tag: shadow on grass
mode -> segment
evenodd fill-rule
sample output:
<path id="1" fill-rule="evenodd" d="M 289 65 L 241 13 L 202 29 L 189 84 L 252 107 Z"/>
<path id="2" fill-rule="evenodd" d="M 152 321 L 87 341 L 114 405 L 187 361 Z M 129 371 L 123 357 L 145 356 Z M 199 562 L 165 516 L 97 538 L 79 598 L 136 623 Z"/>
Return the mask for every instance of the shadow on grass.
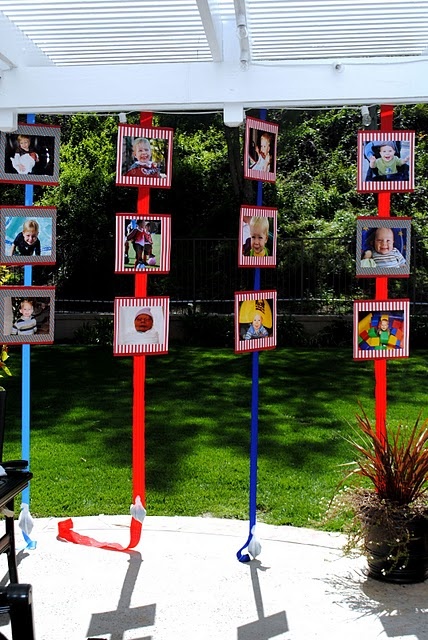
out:
<path id="1" fill-rule="evenodd" d="M 189 472 L 186 461 L 200 449 L 206 449 L 207 464 L 214 458 L 220 466 L 224 460 L 248 461 L 250 433 L 251 382 L 252 354 L 237 355 L 226 349 L 172 349 L 167 356 L 147 357 L 146 396 L 146 465 L 147 485 L 159 492 L 166 492 L 178 485 Z M 337 463 L 338 454 L 346 448 L 343 437 L 353 420 L 360 398 L 365 407 L 373 408 L 373 364 L 369 362 L 354 362 L 349 349 L 329 350 L 279 349 L 260 353 L 259 382 L 259 456 L 272 469 L 306 469 L 309 474 L 321 473 L 326 467 Z M 34 347 L 31 354 L 31 431 L 36 445 L 38 436 L 48 435 L 53 447 L 82 459 L 92 456 L 115 468 L 130 469 L 132 445 L 132 358 L 114 358 L 109 348 L 56 346 Z M 389 365 L 391 405 L 412 415 L 417 413 L 413 400 L 425 397 L 426 353 L 414 361 L 395 361 Z M 7 391 L 7 411 L 6 450 L 18 458 L 21 434 L 19 351 L 12 348 L 10 363 L 15 377 L 3 380 Z M 38 456 L 44 455 L 41 444 Z"/>

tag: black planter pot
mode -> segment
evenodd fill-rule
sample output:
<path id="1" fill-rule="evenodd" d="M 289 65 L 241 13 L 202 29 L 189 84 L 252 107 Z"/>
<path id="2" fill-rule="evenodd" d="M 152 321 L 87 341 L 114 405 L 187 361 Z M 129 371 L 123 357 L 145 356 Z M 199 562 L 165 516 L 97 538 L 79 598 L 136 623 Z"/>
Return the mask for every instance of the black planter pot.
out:
<path id="1" fill-rule="evenodd" d="M 406 584 L 422 582 L 428 578 L 428 520 L 421 517 L 413 517 L 406 526 L 408 533 L 408 539 L 404 545 L 391 544 L 385 540 L 385 531 L 381 526 L 375 525 L 368 526 L 365 544 L 368 564 L 368 576 L 377 580 L 391 583 Z"/>

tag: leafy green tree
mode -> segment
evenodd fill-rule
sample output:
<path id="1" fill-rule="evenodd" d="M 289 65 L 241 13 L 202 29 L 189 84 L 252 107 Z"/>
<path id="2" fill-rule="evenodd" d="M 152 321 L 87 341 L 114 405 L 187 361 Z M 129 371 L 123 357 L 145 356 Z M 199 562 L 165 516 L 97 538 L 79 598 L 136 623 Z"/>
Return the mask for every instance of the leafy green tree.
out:
<path id="1" fill-rule="evenodd" d="M 132 295 L 132 278 L 113 275 L 115 243 L 115 213 L 136 211 L 137 189 L 115 186 L 117 117 L 77 114 L 70 116 L 46 116 L 36 120 L 61 125 L 60 185 L 56 187 L 34 187 L 34 204 L 57 206 L 58 211 L 57 230 L 57 266 L 51 269 L 37 267 L 34 279 L 54 278 L 60 296 L 110 299 L 116 295 Z M 263 204 L 278 207 L 278 233 L 281 252 L 289 239 L 313 239 L 343 238 L 343 251 L 330 256 L 319 250 L 316 257 L 320 276 L 341 268 L 349 275 L 354 269 L 349 250 L 355 238 L 355 221 L 358 214 L 376 215 L 378 197 L 374 194 L 358 194 L 356 190 L 357 131 L 362 127 L 359 108 L 316 110 L 269 110 L 266 118 L 279 124 L 276 184 L 263 184 Z M 173 242 L 180 238 L 212 237 L 217 239 L 237 237 L 240 205 L 256 203 L 256 182 L 243 179 L 243 148 L 245 127 L 225 128 L 221 114 L 158 114 L 154 116 L 154 125 L 174 128 L 172 189 L 151 189 L 150 213 L 171 213 Z M 426 204 L 428 192 L 428 105 L 411 105 L 394 108 L 394 128 L 416 130 L 416 187 L 414 193 L 391 194 L 391 214 L 413 217 L 413 232 L 419 245 L 426 251 Z M 19 204 L 25 202 L 23 185 L 0 185 L 0 196 L 3 204 Z M 128 115 L 128 121 L 133 124 L 139 123 L 139 113 Z M 418 264 L 416 271 L 420 279 L 426 270 L 425 264 Z M 279 267 L 289 268 L 287 259 L 279 254 Z M 247 112 L 258 117 L 260 112 Z"/>
<path id="2" fill-rule="evenodd" d="M 117 128 L 117 119 L 113 117 L 104 117 L 77 114 L 66 118 L 65 137 L 62 130 L 59 186 L 46 188 L 36 204 L 57 206 L 57 282 L 61 296 L 111 298 L 113 290 L 113 273 L 115 242 L 115 213 L 129 207 L 130 194 L 128 189 L 122 190 L 115 186 L 115 167 Z"/>

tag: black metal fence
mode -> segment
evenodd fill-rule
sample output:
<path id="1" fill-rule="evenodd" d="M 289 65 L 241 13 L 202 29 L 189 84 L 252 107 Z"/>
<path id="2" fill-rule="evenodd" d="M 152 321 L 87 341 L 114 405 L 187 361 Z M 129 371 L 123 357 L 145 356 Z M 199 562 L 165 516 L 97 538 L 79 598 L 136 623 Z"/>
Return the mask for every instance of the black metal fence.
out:
<path id="1" fill-rule="evenodd" d="M 277 268 L 261 268 L 261 289 L 275 289 L 278 293 L 278 311 L 284 313 L 307 314 L 338 314 L 351 313 L 353 299 L 374 298 L 375 278 L 355 278 L 355 241 L 344 238 L 306 238 L 302 239 L 278 239 Z M 171 302 L 172 312 L 233 313 L 234 291 L 254 290 L 254 268 L 238 268 L 238 244 L 236 239 L 196 239 L 173 239 L 171 251 L 171 269 L 169 275 L 149 277 L 149 295 L 169 295 Z M 390 278 L 388 284 L 390 298 L 410 298 L 412 313 L 428 312 L 428 238 L 413 238 L 411 252 L 411 274 L 409 278 Z M 111 311 L 113 306 L 112 301 L 88 300 L 63 300 L 57 300 L 57 311 Z M 118 290 L 115 295 L 129 295 L 129 291 Z"/>

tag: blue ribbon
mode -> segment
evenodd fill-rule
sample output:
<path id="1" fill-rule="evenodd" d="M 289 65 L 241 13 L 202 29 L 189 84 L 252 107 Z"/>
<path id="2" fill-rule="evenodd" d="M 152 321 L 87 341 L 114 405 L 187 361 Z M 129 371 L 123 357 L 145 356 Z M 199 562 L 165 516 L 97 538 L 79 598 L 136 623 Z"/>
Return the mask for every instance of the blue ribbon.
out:
<path id="1" fill-rule="evenodd" d="M 32 540 L 23 530 L 22 533 L 24 540 L 26 543 L 26 549 L 33 550 L 37 547 L 37 542 Z"/>
<path id="2" fill-rule="evenodd" d="M 255 350 L 252 354 L 252 389 L 251 412 L 251 432 L 250 455 L 250 479 L 249 502 L 249 535 L 247 541 L 238 551 L 236 555 L 240 562 L 249 562 L 251 559 L 249 553 L 243 554 L 243 550 L 248 547 L 253 537 L 253 527 L 255 527 L 256 521 L 257 489 L 257 472 L 258 450 L 258 415 L 259 393 L 259 352 Z M 261 282 L 260 268 L 256 267 L 254 271 L 254 291 L 260 290 Z M 263 185 L 262 181 L 257 181 L 257 206 L 262 206 L 263 194 Z M 265 109 L 260 111 L 260 118 L 266 120 L 267 112 Z"/>

